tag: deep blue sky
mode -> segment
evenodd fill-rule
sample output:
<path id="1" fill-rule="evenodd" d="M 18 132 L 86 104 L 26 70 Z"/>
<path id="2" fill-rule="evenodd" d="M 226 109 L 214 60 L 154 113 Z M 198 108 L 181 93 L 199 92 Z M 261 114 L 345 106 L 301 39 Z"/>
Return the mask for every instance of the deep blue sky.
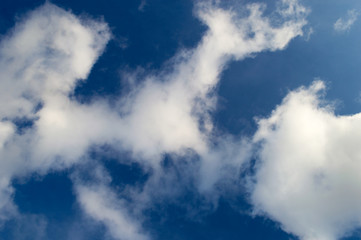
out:
<path id="1" fill-rule="evenodd" d="M 361 33 L 361 23 L 357 20 L 349 32 L 336 33 L 333 28 L 333 23 L 350 9 L 357 9 L 361 12 L 361 3 L 357 1 L 333 1 L 321 0 L 317 1 L 305 0 L 304 4 L 312 9 L 308 19 L 307 31 L 312 27 L 313 31 L 308 40 L 306 36 L 295 38 L 284 51 L 264 52 L 238 62 L 232 62 L 222 74 L 222 78 L 216 90 L 220 96 L 216 111 L 212 116 L 217 128 L 236 136 L 241 134 L 252 135 L 256 129 L 255 117 L 266 117 L 279 104 L 288 92 L 302 85 L 308 85 L 318 77 L 327 83 L 327 99 L 336 101 L 336 114 L 351 114 L 360 112 L 361 67 L 360 41 Z M 94 66 L 88 79 L 77 86 L 74 95 L 80 102 L 89 102 L 95 95 L 111 99 L 122 94 L 122 71 L 133 71 L 140 67 L 148 71 L 159 71 L 166 62 L 182 48 L 192 48 L 199 42 L 206 28 L 193 14 L 194 0 L 147 0 L 143 10 L 137 9 L 142 1 L 134 0 L 75 1 L 55 0 L 51 2 L 78 15 L 89 16 L 96 19 L 102 19 L 109 24 L 113 37 L 107 46 L 105 51 Z M 248 216 L 251 208 L 246 195 L 241 195 L 235 199 L 223 197 L 219 200 L 217 209 L 204 213 L 194 218 L 189 217 L 188 208 L 179 202 L 192 202 L 195 209 L 201 208 L 197 193 L 190 187 L 184 191 L 177 201 L 165 201 L 162 206 L 155 206 L 147 211 L 144 227 L 155 240 L 200 240 L 271 239 L 277 240 L 298 239 L 281 230 L 278 224 L 266 218 Z M 56 171 L 43 175 L 34 174 L 24 179 L 14 179 L 14 202 L 29 219 L 24 221 L 35 221 L 36 215 L 47 220 L 46 239 L 68 239 L 70 234 L 77 232 L 85 239 L 103 239 L 108 237 L 105 227 L 101 224 L 85 219 L 76 201 L 70 176 L 75 169 L 68 169 L 63 171 Z M 116 162 L 117 157 L 125 158 L 130 156 L 103 156 L 95 150 L 88 155 L 96 159 L 101 159 L 113 178 L 113 187 L 144 183 L 150 173 L 144 172 L 137 164 L 123 165 Z M 25 13 L 41 5 L 45 1 L 27 0 L 3 0 L 0 7 L 0 34 L 5 35 Z M 34 239 L 30 227 L 24 223 L 12 220 L 5 223 L 0 232 L 0 239 Z M 27 233 L 20 237 L 18 231 Z M 247 1 L 238 1 L 239 6 Z"/>

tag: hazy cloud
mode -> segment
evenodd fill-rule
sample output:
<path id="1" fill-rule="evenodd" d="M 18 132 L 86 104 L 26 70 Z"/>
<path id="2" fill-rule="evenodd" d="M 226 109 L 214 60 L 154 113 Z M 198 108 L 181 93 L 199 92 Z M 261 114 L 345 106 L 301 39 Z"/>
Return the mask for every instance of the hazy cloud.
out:
<path id="1" fill-rule="evenodd" d="M 334 24 L 334 30 L 338 32 L 344 32 L 349 30 L 356 21 L 358 17 L 359 13 L 356 9 L 353 9 L 348 11 L 346 16 L 338 19 L 337 20 Z"/>
<path id="2" fill-rule="evenodd" d="M 143 12 L 147 4 L 147 1 L 145 0 L 141 0 L 140 5 L 139 3 L 138 9 L 139 11 Z"/>

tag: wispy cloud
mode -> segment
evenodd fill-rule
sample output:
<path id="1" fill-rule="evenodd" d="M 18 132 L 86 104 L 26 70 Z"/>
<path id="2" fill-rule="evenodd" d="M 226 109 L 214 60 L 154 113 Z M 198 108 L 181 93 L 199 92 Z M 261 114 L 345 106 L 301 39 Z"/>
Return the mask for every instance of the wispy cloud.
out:
<path id="1" fill-rule="evenodd" d="M 151 239 L 148 235 L 144 233 L 141 227 L 141 222 L 137 220 L 130 214 L 133 210 L 125 200 L 119 198 L 116 191 L 109 186 L 111 179 L 110 177 L 101 166 L 95 166 L 92 170 L 88 170 L 88 174 L 93 174 L 93 181 L 89 183 L 90 182 L 85 181 L 75 174 L 73 174 L 73 179 L 78 202 L 81 206 L 86 214 L 92 218 L 103 223 L 109 230 L 110 234 L 114 239 L 131 240 L 135 239 L 144 240 Z"/>
<path id="2" fill-rule="evenodd" d="M 147 4 L 147 0 L 141 0 L 141 1 L 138 7 L 138 10 L 142 12 L 144 11 Z"/>
<path id="3" fill-rule="evenodd" d="M 359 13 L 356 9 L 353 9 L 348 11 L 346 16 L 338 19 L 334 24 L 334 30 L 338 32 L 345 32 L 350 30 L 352 26 L 356 21 L 358 17 Z"/>

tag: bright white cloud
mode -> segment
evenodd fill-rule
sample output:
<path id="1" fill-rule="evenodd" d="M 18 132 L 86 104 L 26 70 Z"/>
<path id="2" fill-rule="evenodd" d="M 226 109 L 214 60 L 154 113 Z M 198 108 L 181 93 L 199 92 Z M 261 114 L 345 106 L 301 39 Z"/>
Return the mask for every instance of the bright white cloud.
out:
<path id="1" fill-rule="evenodd" d="M 44 138 L 40 132 L 53 129 L 54 124 L 46 130 L 36 122 L 36 127 L 29 129 L 23 134 L 18 133 L 13 120 L 21 118 L 37 121 L 45 121 L 42 116 L 43 111 L 47 111 L 48 107 L 56 102 L 65 100 L 76 84 L 79 79 L 85 79 L 97 58 L 102 52 L 110 36 L 107 25 L 105 23 L 88 20 L 81 21 L 73 15 L 51 4 L 48 3 L 32 12 L 7 35 L 3 38 L 0 44 L 0 103 L 0 160 L 0 180 L 1 184 L 0 199 L 7 198 L 11 197 L 9 182 L 14 175 L 28 173 L 34 170 L 34 167 L 41 168 L 46 171 L 48 167 L 57 162 L 56 155 L 48 156 L 48 159 L 37 157 L 44 154 L 41 143 Z M 57 142 L 57 136 L 53 136 L 53 145 L 48 147 L 57 149 L 61 142 Z M 38 111 L 39 105 L 44 105 L 40 112 Z M 62 121 L 58 117 L 57 122 Z M 1 203 L 6 203 L 5 199 Z"/>
<path id="2" fill-rule="evenodd" d="M 358 17 L 359 14 L 357 10 L 353 9 L 348 11 L 346 17 L 340 18 L 334 23 L 334 30 L 338 32 L 344 32 L 349 30 L 356 21 Z"/>
<path id="3" fill-rule="evenodd" d="M 4 182 L 1 189 L 10 190 L 9 182 L 14 175 L 19 176 L 26 175 L 34 171 L 45 173 L 50 169 L 62 169 L 80 161 L 90 147 L 99 144 L 110 144 L 117 148 L 132 152 L 134 159 L 145 166 L 153 168 L 155 178 L 162 174 L 160 162 L 165 153 L 184 157 L 190 150 L 200 157 L 198 188 L 203 192 L 209 192 L 222 177 L 229 177 L 231 168 L 237 177 L 238 170 L 248 156 L 249 145 L 243 140 L 235 140 L 225 134 L 217 139 L 213 130 L 210 114 L 216 106 L 216 96 L 215 89 L 220 80 L 220 75 L 227 63 L 232 60 L 240 60 L 259 52 L 282 50 L 294 38 L 303 34 L 302 29 L 306 22 L 307 9 L 294 0 L 281 0 L 276 12 L 270 17 L 264 16 L 264 4 L 251 4 L 246 6 L 247 14 L 241 16 L 235 11 L 222 9 L 218 5 L 209 3 L 199 3 L 197 10 L 198 16 L 209 28 L 196 48 L 189 50 L 184 50 L 171 60 L 172 68 L 170 72 L 147 76 L 137 85 L 132 86 L 131 91 L 117 103 L 117 107 L 110 107 L 105 101 L 95 100 L 89 104 L 81 104 L 68 97 L 74 89 L 78 80 L 86 78 L 92 66 L 111 37 L 106 24 L 89 20 L 81 21 L 73 15 L 51 4 L 46 4 L 33 12 L 4 39 L 0 46 L 0 102 L 5 103 L 0 105 L 0 159 L 0 180 Z M 80 203 L 88 214 L 95 219 L 105 223 L 115 238 L 138 239 L 146 239 L 139 224 L 131 219 L 122 203 L 107 186 L 90 186 L 78 184 L 76 188 Z M 34 121 L 34 126 L 21 133 L 17 132 L 13 121 L 17 118 L 26 118 Z M 138 193 L 147 199 L 152 195 L 152 188 L 157 186 L 149 184 L 146 192 Z M 212 146 L 214 141 L 218 142 L 217 147 Z M 151 183 L 158 182 L 151 179 Z"/>
<path id="4" fill-rule="evenodd" d="M 259 120 L 259 128 L 254 138 L 255 143 L 259 145 L 256 173 L 253 180 L 251 200 L 255 207 L 255 212 L 280 222 L 284 230 L 294 234 L 305 240 L 333 240 L 338 239 L 361 225 L 361 209 L 360 205 L 361 197 L 361 178 L 359 171 L 361 164 L 361 151 L 359 145 L 361 138 L 361 115 L 341 116 L 335 115 L 331 106 L 322 101 L 321 94 L 325 87 L 323 81 L 317 81 L 307 88 L 303 88 L 290 92 L 280 105 L 273 111 L 270 117 Z"/>
<path id="5" fill-rule="evenodd" d="M 73 90 L 77 80 L 86 78 L 92 66 L 109 39 L 109 33 L 106 24 L 97 22 L 89 21 L 83 23 L 73 15 L 51 4 L 47 4 L 28 15 L 26 20 L 18 24 L 14 30 L 1 42 L 0 49 L 0 70 L 2 87 L 0 91 L 0 101 L 8 104 L 2 104 L 0 108 L 0 117 L 5 118 L 21 117 L 24 116 L 29 117 L 33 116 L 37 104 L 44 101 L 44 98 L 50 98 L 54 95 L 67 94 Z"/>
<path id="6" fill-rule="evenodd" d="M 181 52 L 173 59 L 174 69 L 170 74 L 155 76 L 149 76 L 142 85 L 137 87 L 123 102 L 122 112 L 126 113 L 123 119 L 126 126 L 125 132 L 130 132 L 122 138 L 123 143 L 149 159 L 152 155 L 158 156 L 165 152 L 178 153 L 190 147 L 203 157 L 204 161 L 212 161 L 207 156 L 210 150 L 208 139 L 212 136 L 212 123 L 208 114 L 216 107 L 216 95 L 214 91 L 220 79 L 220 74 L 228 62 L 233 59 L 239 60 L 258 52 L 269 50 L 273 51 L 283 49 L 293 38 L 302 34 L 302 28 L 306 23 L 305 17 L 308 11 L 294 1 L 283 1 L 278 11 L 279 17 L 284 22 L 274 27 L 271 19 L 263 16 L 262 5 L 257 4 L 247 5 L 248 15 L 242 17 L 230 10 L 225 10 L 208 3 L 198 5 L 198 15 L 209 28 L 199 44 L 195 49 Z M 203 167 L 210 166 L 211 162 L 205 162 Z"/>

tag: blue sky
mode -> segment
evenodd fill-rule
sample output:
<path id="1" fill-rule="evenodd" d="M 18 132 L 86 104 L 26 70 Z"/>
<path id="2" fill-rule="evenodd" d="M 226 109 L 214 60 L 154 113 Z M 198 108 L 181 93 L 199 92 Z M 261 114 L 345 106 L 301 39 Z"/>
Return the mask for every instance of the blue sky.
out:
<path id="1" fill-rule="evenodd" d="M 361 219 L 361 178 L 359 174 L 361 167 L 361 118 L 360 111 L 361 97 L 359 39 L 361 35 L 361 3 L 356 0 L 338 1 L 334 0 L 214 1 L 209 0 L 185 1 L 134 0 L 78 1 L 56 0 L 49 2 L 30 0 L 4 0 L 0 9 L 0 239 L 116 239 L 127 240 L 258 239 L 343 240 L 360 239 Z"/>

